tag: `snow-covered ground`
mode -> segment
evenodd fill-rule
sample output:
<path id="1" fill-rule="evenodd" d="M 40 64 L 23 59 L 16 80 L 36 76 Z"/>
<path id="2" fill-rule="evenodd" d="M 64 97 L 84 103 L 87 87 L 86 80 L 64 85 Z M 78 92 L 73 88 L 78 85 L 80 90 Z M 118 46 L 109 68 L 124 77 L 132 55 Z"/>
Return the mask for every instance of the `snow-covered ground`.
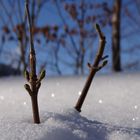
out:
<path id="1" fill-rule="evenodd" d="M 81 114 L 74 110 L 74 106 L 80 94 L 86 79 L 86 77 L 62 77 L 48 78 L 42 82 L 41 88 L 39 92 L 39 105 L 40 111 L 41 125 L 33 124 L 32 119 L 32 112 L 31 107 L 30 98 L 28 94 L 23 87 L 23 85 L 26 81 L 22 78 L 1 78 L 0 81 L 0 140 L 140 140 L 140 73 L 134 74 L 127 74 L 121 73 L 123 74 L 96 75 L 84 104 Z"/>

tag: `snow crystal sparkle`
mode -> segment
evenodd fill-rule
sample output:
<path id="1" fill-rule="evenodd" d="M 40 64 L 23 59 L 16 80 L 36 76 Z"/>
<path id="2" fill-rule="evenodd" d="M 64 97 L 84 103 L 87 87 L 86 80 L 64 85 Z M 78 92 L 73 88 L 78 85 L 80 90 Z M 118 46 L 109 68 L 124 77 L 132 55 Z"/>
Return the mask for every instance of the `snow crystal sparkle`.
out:
<path id="1" fill-rule="evenodd" d="M 3 100 L 4 100 L 4 96 L 0 96 L 0 99 Z"/>
<path id="2" fill-rule="evenodd" d="M 100 99 L 98 102 L 101 104 L 104 102 Z"/>
<path id="3" fill-rule="evenodd" d="M 80 92 L 79 90 L 78 95 L 81 95 L 81 91 Z"/>
<path id="4" fill-rule="evenodd" d="M 51 97 L 54 98 L 55 96 L 54 92 L 53 94 L 52 92 Z"/>
<path id="5" fill-rule="evenodd" d="M 138 106 L 136 105 L 133 107 L 136 109 L 138 109 Z"/>
<path id="6" fill-rule="evenodd" d="M 131 119 L 134 121 L 135 121 L 135 118 Z"/>
<path id="7" fill-rule="evenodd" d="M 23 102 L 23 105 L 27 105 L 27 103 L 25 102 Z"/>

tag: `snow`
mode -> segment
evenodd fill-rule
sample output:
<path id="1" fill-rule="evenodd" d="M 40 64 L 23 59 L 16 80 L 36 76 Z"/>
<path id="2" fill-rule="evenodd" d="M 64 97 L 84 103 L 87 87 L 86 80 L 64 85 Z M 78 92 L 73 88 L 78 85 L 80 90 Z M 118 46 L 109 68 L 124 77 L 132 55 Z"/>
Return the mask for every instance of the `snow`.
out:
<path id="1" fill-rule="evenodd" d="M 17 77 L 1 78 L 0 81 L 0 140 L 140 140 L 140 96 L 140 74 L 138 73 L 132 74 L 128 73 L 122 73 L 120 74 L 96 75 L 96 76 L 92 84 L 84 104 L 82 108 L 82 112 L 80 114 L 73 108 L 76 102 L 81 93 L 86 77 L 50 77 L 45 79 L 42 83 L 38 98 L 39 98 L 39 103 L 41 124 L 33 124 L 32 119 L 32 112 L 31 108 L 30 97 L 22 85 L 25 83 L 25 79 Z"/>

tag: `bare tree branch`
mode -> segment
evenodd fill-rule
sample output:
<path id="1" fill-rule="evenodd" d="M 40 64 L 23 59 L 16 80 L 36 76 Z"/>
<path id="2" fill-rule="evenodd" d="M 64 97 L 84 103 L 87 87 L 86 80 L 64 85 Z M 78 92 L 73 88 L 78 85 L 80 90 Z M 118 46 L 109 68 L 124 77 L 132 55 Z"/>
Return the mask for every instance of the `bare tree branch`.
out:
<path id="1" fill-rule="evenodd" d="M 102 61 L 103 55 L 104 50 L 106 41 L 105 38 L 105 37 L 101 31 L 99 26 L 100 25 L 96 24 L 96 29 L 100 39 L 99 38 L 100 45 L 99 43 L 99 48 L 93 64 L 92 66 L 89 62 L 88 65 L 90 69 L 90 72 L 86 82 L 83 89 L 81 94 L 76 104 L 75 109 L 79 112 L 81 112 L 81 108 L 83 104 L 89 89 L 93 79 L 97 71 L 98 71 L 102 68 L 107 64 L 107 60 L 104 60 L 102 64 L 100 65 L 98 64 Z"/>

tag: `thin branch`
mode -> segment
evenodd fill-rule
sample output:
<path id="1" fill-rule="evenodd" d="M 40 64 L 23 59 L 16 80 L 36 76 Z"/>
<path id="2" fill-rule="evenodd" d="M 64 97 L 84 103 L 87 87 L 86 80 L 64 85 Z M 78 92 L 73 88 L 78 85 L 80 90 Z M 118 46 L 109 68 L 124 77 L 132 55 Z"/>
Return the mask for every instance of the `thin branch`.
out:
<path id="1" fill-rule="evenodd" d="M 31 53 L 35 53 L 33 41 L 32 29 L 31 22 L 30 14 L 28 6 L 28 0 L 26 0 L 26 12 L 28 20 L 29 27 L 30 39 L 30 49 Z"/>
<path id="2" fill-rule="evenodd" d="M 29 73 L 26 69 L 25 76 L 27 80 L 30 84 L 30 86 L 27 84 L 25 84 L 25 88 L 28 92 L 31 97 L 32 106 L 33 114 L 34 123 L 40 123 L 39 109 L 38 106 L 38 92 L 41 85 L 41 82 L 45 76 L 45 70 L 42 71 L 38 77 L 37 78 L 36 69 L 36 56 L 34 47 L 32 31 L 31 19 L 29 10 L 28 5 L 28 0 L 26 0 L 25 6 L 28 22 L 29 26 L 30 38 L 30 58 L 29 56 L 30 60 L 30 71 Z"/>
<path id="3" fill-rule="evenodd" d="M 80 96 L 76 104 L 75 109 L 79 112 L 81 112 L 81 108 L 83 104 L 89 89 L 93 79 L 96 73 L 97 72 L 107 64 L 107 60 L 104 60 L 102 64 L 100 65 L 98 64 L 102 61 L 103 55 L 104 50 L 106 41 L 105 38 L 105 37 L 101 31 L 99 26 L 100 25 L 96 24 L 96 27 L 95 27 L 99 36 L 100 40 L 99 48 L 93 64 L 92 66 L 89 62 L 88 65 L 90 69 L 90 72 L 84 87 Z"/>

